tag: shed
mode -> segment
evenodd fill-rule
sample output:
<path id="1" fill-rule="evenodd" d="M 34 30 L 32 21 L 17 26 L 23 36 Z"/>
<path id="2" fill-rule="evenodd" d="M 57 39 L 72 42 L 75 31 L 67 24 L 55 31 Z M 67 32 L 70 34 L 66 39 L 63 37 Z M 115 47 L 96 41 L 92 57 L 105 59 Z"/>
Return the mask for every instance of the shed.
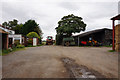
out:
<path id="1" fill-rule="evenodd" d="M 111 17 L 112 22 L 113 32 L 113 40 L 112 45 L 113 43 L 112 47 L 113 45 L 112 49 L 115 50 L 115 20 L 120 20 L 120 14 L 118 14 L 118 15 L 112 18 Z"/>
<path id="2" fill-rule="evenodd" d="M 112 43 L 112 29 L 102 28 L 104 29 L 98 29 L 90 31 L 77 35 L 73 36 L 75 40 L 75 44 L 78 45 L 80 45 L 80 42 L 83 41 L 89 41 L 90 39 L 94 39 L 96 41 L 100 43 L 102 43 L 102 45 L 111 45 Z"/>

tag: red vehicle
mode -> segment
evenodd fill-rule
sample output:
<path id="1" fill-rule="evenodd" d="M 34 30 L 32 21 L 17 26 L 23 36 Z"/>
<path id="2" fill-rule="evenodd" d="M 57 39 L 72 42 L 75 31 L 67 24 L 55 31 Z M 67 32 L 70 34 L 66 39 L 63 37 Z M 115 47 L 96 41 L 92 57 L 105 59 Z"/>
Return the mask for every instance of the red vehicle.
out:
<path id="1" fill-rule="evenodd" d="M 53 45 L 53 37 L 52 36 L 48 36 L 46 40 L 46 45 Z"/>

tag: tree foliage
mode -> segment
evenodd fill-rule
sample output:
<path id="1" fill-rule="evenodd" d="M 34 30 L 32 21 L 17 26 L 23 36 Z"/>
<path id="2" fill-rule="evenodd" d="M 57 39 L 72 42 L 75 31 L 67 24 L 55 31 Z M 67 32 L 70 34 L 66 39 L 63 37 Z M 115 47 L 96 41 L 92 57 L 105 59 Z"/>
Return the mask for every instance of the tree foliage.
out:
<path id="1" fill-rule="evenodd" d="M 14 21 L 10 21 L 2 23 L 3 26 L 8 27 L 12 29 L 17 26 L 15 25 L 18 25 L 18 20 L 14 19 L 12 20 Z"/>
<path id="2" fill-rule="evenodd" d="M 18 20 L 14 19 L 11 21 L 10 21 L 2 23 L 3 26 L 8 27 L 15 31 L 16 34 L 19 34 L 26 35 L 30 32 L 36 32 L 41 38 L 42 34 L 42 31 L 39 26 L 40 25 L 36 23 L 35 20 L 29 20 L 26 22 L 24 23 L 26 24 L 19 23 L 21 24 L 18 24 Z"/>
<path id="3" fill-rule="evenodd" d="M 27 35 L 27 37 L 32 38 L 36 37 L 39 38 L 41 37 L 35 32 L 29 32 Z"/>
<path id="4" fill-rule="evenodd" d="M 41 29 L 39 28 L 39 24 L 36 23 L 35 20 L 29 20 L 26 22 L 25 23 L 23 26 L 24 26 L 23 29 L 23 33 L 24 35 L 28 34 L 28 33 L 33 31 L 34 32 L 35 32 L 40 36 L 42 33 Z"/>
<path id="5" fill-rule="evenodd" d="M 17 27 L 13 27 L 13 31 L 14 30 L 16 34 L 23 34 L 23 24 L 22 23 L 17 25 L 15 26 Z"/>
<path id="6" fill-rule="evenodd" d="M 8 27 L 8 23 L 6 22 L 2 23 L 3 26 Z"/>
<path id="7" fill-rule="evenodd" d="M 65 16 L 58 22 L 58 27 L 56 28 L 57 34 L 62 34 L 60 35 L 66 34 L 67 36 L 71 36 L 73 32 L 74 33 L 78 33 L 82 31 L 85 31 L 86 27 L 86 24 L 83 22 L 81 17 L 75 16 L 72 14 L 71 15 Z"/>

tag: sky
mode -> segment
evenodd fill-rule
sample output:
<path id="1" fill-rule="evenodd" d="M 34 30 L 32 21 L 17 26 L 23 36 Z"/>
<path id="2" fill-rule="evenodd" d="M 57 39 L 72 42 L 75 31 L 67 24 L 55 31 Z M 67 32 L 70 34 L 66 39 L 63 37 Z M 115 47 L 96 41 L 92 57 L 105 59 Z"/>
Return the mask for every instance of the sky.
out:
<path id="1" fill-rule="evenodd" d="M 110 19 L 118 14 L 118 7 L 120 7 L 120 5 L 118 5 L 119 0 L 0 0 L 0 15 L 1 19 L 0 20 L 0 24 L 1 24 L 6 21 L 10 21 L 14 19 L 17 19 L 19 22 L 24 24 L 27 20 L 32 19 L 36 21 L 39 25 L 43 33 L 43 40 L 46 40 L 46 37 L 49 36 L 53 36 L 55 40 L 56 31 L 55 29 L 58 25 L 58 21 L 60 21 L 63 16 L 66 16 L 70 14 L 74 14 L 76 16 L 82 17 L 84 22 L 85 23 L 87 24 L 85 32 L 97 29 L 106 28 L 112 28 L 112 22 Z M 76 34 L 81 34 L 79 33 L 78 33 Z M 83 33 L 82 31 L 81 33 Z M 74 35 L 76 35 L 75 33 Z M 117 25 L 117 22 L 116 23 Z"/>

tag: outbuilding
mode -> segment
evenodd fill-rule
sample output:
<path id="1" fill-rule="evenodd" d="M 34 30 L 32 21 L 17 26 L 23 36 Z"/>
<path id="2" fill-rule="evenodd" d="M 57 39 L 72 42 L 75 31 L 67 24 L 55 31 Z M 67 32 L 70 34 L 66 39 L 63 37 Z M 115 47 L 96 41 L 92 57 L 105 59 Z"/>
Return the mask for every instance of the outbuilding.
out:
<path id="1" fill-rule="evenodd" d="M 120 25 L 119 21 L 117 26 L 115 23 L 116 20 L 120 21 L 120 14 L 118 14 L 118 15 L 112 18 L 111 17 L 112 22 L 113 32 L 113 43 L 112 47 L 113 45 L 112 49 L 117 51 L 120 52 Z M 115 25 L 116 25 L 116 26 L 115 27 Z"/>
<path id="2" fill-rule="evenodd" d="M 0 49 L 8 49 L 8 32 L 5 31 L 1 25 L 0 26 Z"/>
<path id="3" fill-rule="evenodd" d="M 87 42 L 91 40 L 94 40 L 102 44 L 103 45 L 112 45 L 112 29 L 102 28 L 104 29 L 98 29 L 90 31 L 77 35 L 73 36 L 75 40 L 75 44 L 79 46 L 80 46 L 81 41 L 86 41 Z"/>

